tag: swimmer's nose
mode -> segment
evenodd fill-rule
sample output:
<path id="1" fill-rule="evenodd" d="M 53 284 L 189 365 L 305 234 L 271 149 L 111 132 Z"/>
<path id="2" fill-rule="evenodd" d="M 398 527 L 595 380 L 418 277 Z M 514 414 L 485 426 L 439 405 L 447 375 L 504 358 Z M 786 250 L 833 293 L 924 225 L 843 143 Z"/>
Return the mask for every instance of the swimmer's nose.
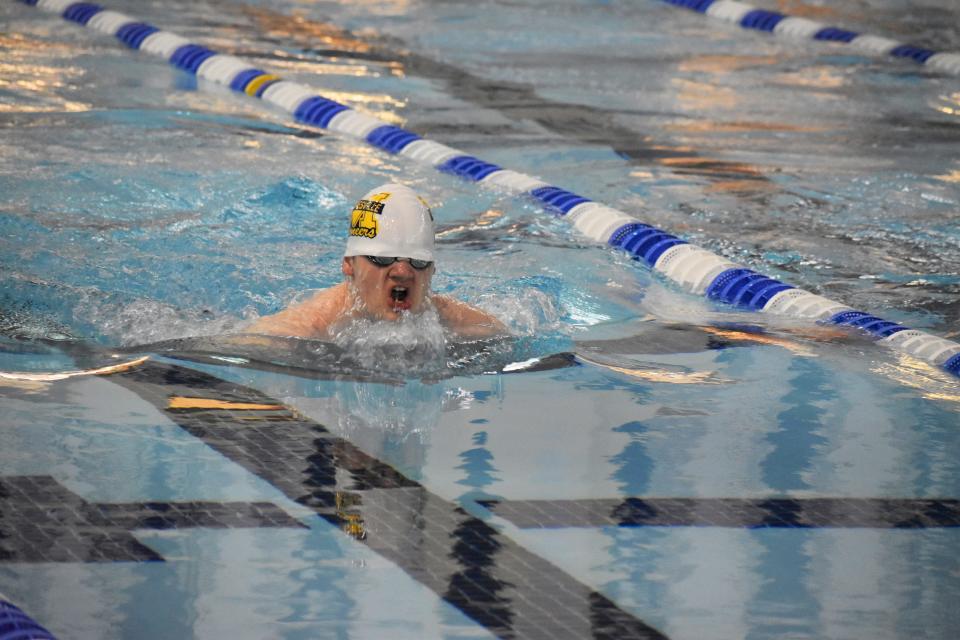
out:
<path id="1" fill-rule="evenodd" d="M 413 279 L 415 275 L 415 271 L 409 263 L 408 261 L 396 261 L 391 267 L 390 276 L 396 279 L 409 280 Z"/>

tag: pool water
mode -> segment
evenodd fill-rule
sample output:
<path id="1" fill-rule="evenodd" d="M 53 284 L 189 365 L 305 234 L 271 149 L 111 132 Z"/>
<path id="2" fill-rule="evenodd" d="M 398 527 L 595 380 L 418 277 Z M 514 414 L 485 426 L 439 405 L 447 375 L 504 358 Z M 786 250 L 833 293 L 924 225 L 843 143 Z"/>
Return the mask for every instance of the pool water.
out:
<path id="1" fill-rule="evenodd" d="M 0 380 L 0 592 L 59 638 L 475 638 L 485 637 L 804 638 L 953 638 L 960 623 L 960 394 L 956 377 L 855 334 L 732 309 L 686 293 L 627 256 L 587 240 L 529 199 L 467 182 L 353 139 L 301 125 L 267 104 L 206 83 L 101 34 L 16 2 L 3 3 L 0 42 L 0 372 L 62 373 L 151 355 L 149 362 L 112 375 Z M 789 41 L 739 29 L 660 2 L 530 2 L 125 2 L 112 8 L 317 89 L 319 93 L 435 140 L 626 211 L 752 269 L 896 322 L 953 340 L 960 336 L 960 84 L 908 61 L 860 57 L 828 43 Z M 350 203 L 388 179 L 411 184 L 431 203 L 439 227 L 436 288 L 497 314 L 517 335 L 511 343 L 448 346 L 443 358 L 411 363 L 375 357 L 361 373 L 342 370 L 323 343 L 278 340 L 253 348 L 223 338 L 310 291 L 337 283 Z M 958 10 L 933 1 L 757 2 L 753 4 L 945 51 L 960 49 Z"/>

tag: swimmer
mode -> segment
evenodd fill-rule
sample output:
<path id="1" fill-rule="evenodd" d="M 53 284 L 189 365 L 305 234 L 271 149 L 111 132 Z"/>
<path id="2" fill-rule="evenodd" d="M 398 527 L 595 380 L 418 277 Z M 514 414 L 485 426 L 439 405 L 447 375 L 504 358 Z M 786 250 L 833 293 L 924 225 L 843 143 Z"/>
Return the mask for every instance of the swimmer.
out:
<path id="1" fill-rule="evenodd" d="M 405 314 L 418 314 L 435 309 L 442 327 L 459 338 L 476 339 L 510 335 L 506 326 L 492 315 L 450 297 L 431 293 L 431 280 L 434 273 L 434 232 L 433 215 L 426 203 L 411 189 L 401 184 L 385 184 L 370 191 L 355 204 L 351 216 L 350 232 L 341 266 L 345 281 L 316 293 L 308 299 L 273 315 L 262 317 L 244 330 L 250 333 L 317 339 L 329 338 L 354 318 L 395 321 Z"/>

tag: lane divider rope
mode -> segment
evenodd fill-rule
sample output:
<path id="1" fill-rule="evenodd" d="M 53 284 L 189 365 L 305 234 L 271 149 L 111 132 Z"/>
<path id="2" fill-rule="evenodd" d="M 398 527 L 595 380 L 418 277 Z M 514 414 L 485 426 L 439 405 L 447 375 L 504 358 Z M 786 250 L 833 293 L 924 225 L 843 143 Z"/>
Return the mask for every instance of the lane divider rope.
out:
<path id="1" fill-rule="evenodd" d="M 564 218 L 586 237 L 624 251 L 689 292 L 744 309 L 827 324 L 853 326 L 875 338 L 879 344 L 903 352 L 960 376 L 960 343 L 894 323 L 767 276 L 733 262 L 637 219 L 633 216 L 525 174 L 491 164 L 449 146 L 434 142 L 317 94 L 313 88 L 280 78 L 236 57 L 224 55 L 126 15 L 90 3 L 67 0 L 17 0 L 120 39 L 128 47 L 157 55 L 181 70 L 284 109 L 300 122 L 358 138 L 390 153 L 408 157 L 464 179 L 534 198 L 548 211 Z M 711 0 L 691 0 L 691 4 L 711 5 L 718 3 Z"/>
<path id="2" fill-rule="evenodd" d="M 912 60 L 938 71 L 960 76 L 960 52 L 940 52 L 882 37 L 860 33 L 803 18 L 790 16 L 774 11 L 760 9 L 736 0 L 661 0 L 667 3 L 701 13 L 715 19 L 738 25 L 744 28 L 768 32 L 780 36 L 831 42 L 845 45 L 855 53 L 876 56 L 891 56 L 896 58 Z"/>

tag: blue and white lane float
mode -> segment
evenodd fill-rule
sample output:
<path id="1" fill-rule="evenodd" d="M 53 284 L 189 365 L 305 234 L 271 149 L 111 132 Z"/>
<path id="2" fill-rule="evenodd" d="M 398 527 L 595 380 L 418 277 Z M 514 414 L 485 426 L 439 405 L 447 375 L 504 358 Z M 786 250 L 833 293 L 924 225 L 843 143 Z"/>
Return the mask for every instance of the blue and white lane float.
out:
<path id="1" fill-rule="evenodd" d="M 701 13 L 710 17 L 749 29 L 768 32 L 781 36 L 843 44 L 856 53 L 877 56 L 888 56 L 912 60 L 935 70 L 960 76 L 960 52 L 940 52 L 878 36 L 860 33 L 803 18 L 790 16 L 774 11 L 760 9 L 736 0 L 662 0 L 667 3 Z"/>
<path id="2" fill-rule="evenodd" d="M 300 122 L 362 139 L 378 148 L 428 164 L 441 171 L 475 182 L 535 198 L 549 211 L 564 218 L 586 237 L 625 251 L 691 293 L 741 308 L 820 323 L 853 326 L 875 338 L 879 344 L 903 352 L 960 376 L 960 344 L 889 321 L 782 282 L 742 266 L 637 219 L 631 215 L 547 183 L 535 177 L 498 166 L 387 123 L 317 94 L 313 88 L 280 78 L 237 57 L 222 54 L 124 14 L 105 9 L 96 4 L 66 0 L 18 0 L 109 35 L 113 35 L 129 47 L 157 55 L 179 69 L 282 108 Z M 699 0 L 702 5 L 731 4 L 725 0 Z"/>

